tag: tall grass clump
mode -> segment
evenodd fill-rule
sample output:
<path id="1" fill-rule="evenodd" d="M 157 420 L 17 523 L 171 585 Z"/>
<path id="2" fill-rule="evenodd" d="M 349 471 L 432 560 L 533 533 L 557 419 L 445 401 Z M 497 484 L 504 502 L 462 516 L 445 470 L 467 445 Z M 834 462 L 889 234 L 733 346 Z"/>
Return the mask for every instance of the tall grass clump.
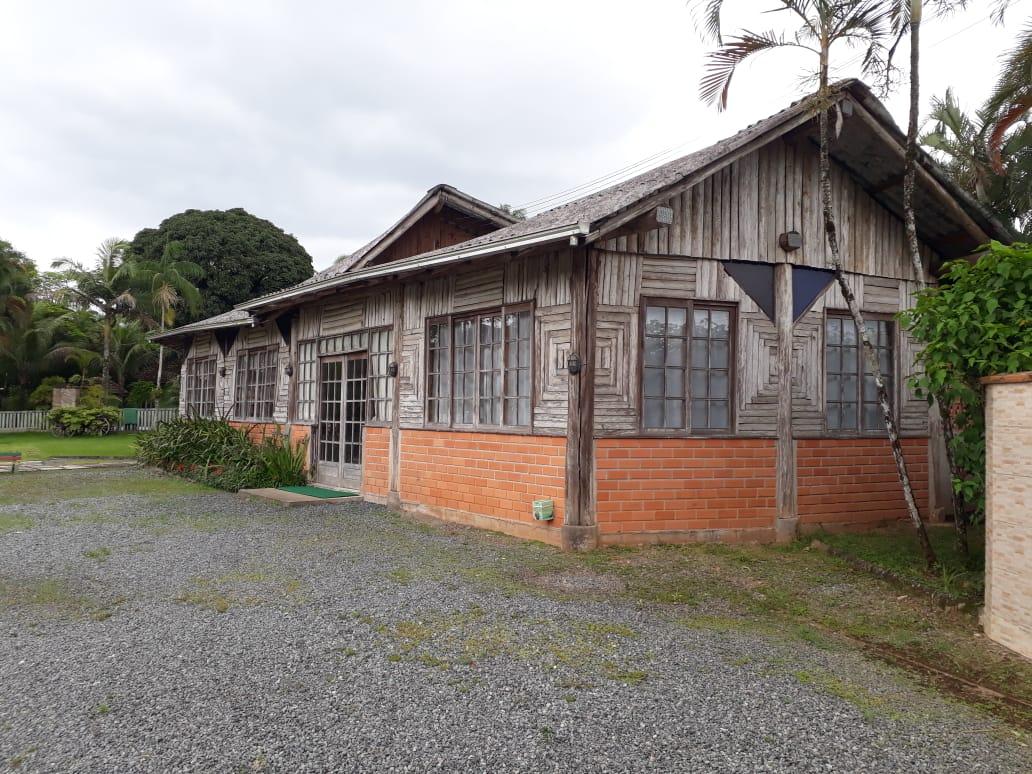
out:
<path id="1" fill-rule="evenodd" d="M 137 458 L 144 464 L 160 467 L 214 487 L 231 491 L 241 489 L 306 484 L 305 465 L 307 447 L 304 442 L 294 445 L 278 433 L 268 435 L 259 443 L 252 442 L 245 430 L 234 427 L 224 420 L 205 418 L 179 418 L 161 423 L 155 430 L 140 435 L 136 441 Z"/>

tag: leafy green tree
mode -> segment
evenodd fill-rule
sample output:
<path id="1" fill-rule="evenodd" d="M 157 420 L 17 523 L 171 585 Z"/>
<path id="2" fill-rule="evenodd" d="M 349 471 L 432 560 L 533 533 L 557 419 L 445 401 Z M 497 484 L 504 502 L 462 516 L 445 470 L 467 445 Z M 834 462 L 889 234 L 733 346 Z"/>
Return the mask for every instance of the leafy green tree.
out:
<path id="1" fill-rule="evenodd" d="M 131 251 L 146 261 L 159 261 L 168 242 L 179 242 L 184 249 L 180 259 L 201 265 L 205 275 L 196 285 L 203 300 L 197 312 L 182 314 L 178 322 L 183 324 L 225 312 L 242 302 L 267 293 L 274 292 L 307 279 L 313 272 L 311 257 L 295 239 L 270 222 L 238 208 L 224 211 L 188 210 L 168 218 L 157 227 L 142 230 L 132 240 Z"/>
<path id="2" fill-rule="evenodd" d="M 55 361 L 59 346 L 56 342 L 55 336 L 62 318 L 54 314 L 50 308 L 36 304 L 27 298 L 25 302 L 11 311 L 8 328 L 0 333 L 0 368 L 13 376 L 13 381 L 25 395 L 36 385 L 48 365 Z"/>
<path id="3" fill-rule="evenodd" d="M 831 49 L 836 46 L 852 46 L 861 49 L 863 71 L 869 75 L 883 75 L 888 64 L 887 43 L 891 42 L 893 11 L 890 4 L 873 0 L 770 0 L 770 10 L 785 12 L 798 26 L 792 35 L 786 35 L 775 30 L 757 32 L 748 30 L 726 38 L 722 35 L 721 16 L 724 0 L 702 0 L 701 28 L 718 43 L 717 49 L 711 52 L 700 85 L 700 94 L 703 100 L 725 109 L 732 80 L 741 64 L 758 54 L 793 48 L 811 53 L 817 58 L 818 93 L 811 101 L 818 120 L 820 195 L 831 266 L 861 341 L 867 364 L 874 378 L 880 405 L 909 516 L 916 530 L 926 561 L 930 567 L 936 565 L 936 557 L 920 515 L 901 446 L 898 429 L 885 382 L 858 303 L 843 271 L 832 198 L 830 151 L 830 112 L 837 109 L 829 81 Z"/>
<path id="4" fill-rule="evenodd" d="M 152 366 L 156 355 L 157 346 L 149 340 L 145 329 L 139 320 L 120 321 L 112 330 L 111 364 L 114 380 L 123 394 L 128 384 L 146 368 Z"/>
<path id="5" fill-rule="evenodd" d="M 181 243 L 173 241 L 166 244 L 159 259 L 139 261 L 138 267 L 149 301 L 157 313 L 160 331 L 174 324 L 176 310 L 182 308 L 194 313 L 201 307 L 201 295 L 194 283 L 204 278 L 204 271 L 197 263 L 185 259 L 185 249 Z M 160 390 L 164 361 L 164 346 L 159 346 L 156 385 Z"/>
<path id="6" fill-rule="evenodd" d="M 102 322 L 102 387 L 106 392 L 110 387 L 111 359 L 111 342 L 112 332 L 119 317 L 135 309 L 137 300 L 134 284 L 137 272 L 137 263 L 128 250 L 128 242 L 113 238 L 104 241 L 97 251 L 97 263 L 91 267 L 69 259 L 60 259 L 53 263 L 53 267 L 63 272 L 66 283 L 59 291 L 58 300 L 67 302 L 81 309 L 91 309 L 100 315 Z"/>
<path id="7" fill-rule="evenodd" d="M 1032 245 L 1021 243 L 1006 246 L 994 241 L 978 262 L 959 260 L 946 265 L 942 284 L 919 293 L 915 308 L 901 315 L 912 336 L 925 345 L 918 358 L 924 371 L 912 381 L 917 392 L 951 406 L 956 430 L 950 446 L 962 475 L 954 477 L 954 487 L 977 519 L 985 512 L 985 441 L 984 388 L 979 381 L 983 376 L 1032 370 Z M 963 533 L 966 523 L 961 513 L 957 515 L 958 530 Z"/>
<path id="8" fill-rule="evenodd" d="M 1026 20 L 1024 28 L 1020 33 L 1015 46 L 1005 57 L 999 78 L 983 109 L 986 115 L 987 137 L 987 151 L 996 171 L 1002 173 L 1004 169 L 1002 151 L 1007 141 L 1007 135 L 1013 127 L 1025 121 L 1032 110 L 1032 18 Z M 994 14 L 997 23 L 1003 24 L 1006 11 L 1014 0 L 998 0 Z"/>

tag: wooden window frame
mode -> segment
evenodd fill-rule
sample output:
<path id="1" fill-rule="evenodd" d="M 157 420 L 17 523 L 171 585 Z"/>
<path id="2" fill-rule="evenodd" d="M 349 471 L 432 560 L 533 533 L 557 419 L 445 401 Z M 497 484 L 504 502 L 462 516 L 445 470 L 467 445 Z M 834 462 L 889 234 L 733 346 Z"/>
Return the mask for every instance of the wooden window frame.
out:
<path id="1" fill-rule="evenodd" d="M 294 365 L 295 373 L 292 406 L 293 404 L 293 421 L 300 424 L 315 425 L 319 409 L 318 398 L 319 368 L 318 339 L 314 337 L 298 340 L 296 347 L 297 358 Z M 313 359 L 309 360 L 302 360 L 302 349 L 309 346 L 312 348 Z M 303 379 L 303 369 L 305 363 L 311 363 L 312 379 Z M 301 416 L 299 409 L 303 402 L 311 408 L 311 415 L 307 417 Z M 311 398 L 302 398 L 302 386 L 312 384 Z"/>
<path id="2" fill-rule="evenodd" d="M 639 328 L 637 361 L 638 371 L 637 404 L 639 433 L 651 437 L 726 437 L 737 435 L 736 391 L 737 387 L 737 345 L 739 305 L 734 302 L 649 296 L 641 296 L 639 303 Z M 645 425 L 645 364 L 646 310 L 648 306 L 678 307 L 686 310 L 686 346 L 684 372 L 685 428 L 652 428 Z M 696 306 L 712 310 L 725 310 L 729 312 L 728 385 L 728 427 L 697 429 L 691 427 L 691 349 L 693 312 Z"/>
<path id="3" fill-rule="evenodd" d="M 367 359 L 366 411 L 365 426 L 388 427 L 392 424 L 393 414 L 397 409 L 393 404 L 393 390 L 391 386 L 391 380 L 398 377 L 389 377 L 389 366 L 393 359 L 394 337 L 394 331 L 393 326 L 379 326 L 371 328 L 364 329 L 366 334 L 366 347 L 364 351 Z M 389 343 L 387 350 L 373 350 L 374 335 L 387 334 Z M 383 379 L 387 390 L 386 398 L 376 398 L 374 394 L 374 379 Z M 389 414 L 386 418 L 375 417 L 374 407 L 377 402 L 385 403 Z M 387 369 L 381 374 L 374 370 L 374 358 L 385 358 Z"/>
<path id="4" fill-rule="evenodd" d="M 184 386 L 186 411 L 188 416 L 211 417 L 215 415 L 215 409 L 217 389 L 217 355 L 212 355 L 189 357 L 186 362 L 186 382 Z M 202 387 L 197 384 L 199 366 L 211 364 L 210 380 L 207 387 Z M 210 391 L 211 397 L 210 405 L 211 409 L 207 414 L 196 408 L 207 404 L 203 399 L 202 391 Z M 201 401 L 195 400 L 201 394 Z"/>
<path id="5" fill-rule="evenodd" d="M 863 370 L 865 357 L 861 340 L 857 337 L 858 362 L 857 413 L 857 428 L 841 428 L 829 429 L 827 419 L 827 323 L 829 318 L 837 318 L 844 319 L 853 324 L 852 314 L 846 309 L 826 309 L 823 316 L 821 333 L 821 412 L 823 429 L 825 437 L 844 438 L 876 437 L 885 435 L 884 421 L 877 428 L 869 429 L 863 428 Z M 891 357 L 893 372 L 892 384 L 889 393 L 893 415 L 898 424 L 899 418 L 900 374 L 900 330 L 897 319 L 890 313 L 865 312 L 861 310 L 865 323 L 869 321 L 880 321 L 889 322 L 892 327 L 891 340 L 892 350 Z"/>
<path id="6" fill-rule="evenodd" d="M 422 379 L 424 392 L 423 403 L 423 426 L 428 429 L 476 432 L 522 434 L 532 434 L 534 424 L 536 374 L 535 311 L 532 301 L 424 318 L 423 367 Z M 529 356 L 529 415 L 527 424 L 505 424 L 505 382 L 508 341 L 505 334 L 505 317 L 510 314 L 525 313 L 530 317 Z M 482 423 L 479 418 L 480 388 L 480 321 L 482 317 L 501 316 L 501 371 L 502 388 L 498 398 L 500 402 L 500 424 Z M 455 383 L 454 356 L 454 324 L 465 321 L 473 321 L 474 382 L 472 423 L 456 422 L 454 417 Z M 429 388 L 430 366 L 429 326 L 444 324 L 447 329 L 448 390 L 446 395 L 431 397 Z M 429 422 L 431 400 L 441 401 L 447 408 L 447 422 Z"/>
<path id="7" fill-rule="evenodd" d="M 276 396 L 278 376 L 278 363 L 280 347 L 276 345 L 269 345 L 242 350 L 237 353 L 234 388 L 234 420 L 248 422 L 272 422 L 276 407 Z M 267 401 L 248 397 L 247 392 L 256 388 L 246 381 L 246 377 L 250 370 L 249 365 L 250 358 L 263 352 L 271 355 L 271 363 L 265 366 L 272 371 L 271 381 L 262 385 L 271 384 L 272 392 L 271 400 L 268 401 L 270 410 L 268 416 L 252 414 L 244 409 L 254 404 L 256 408 Z M 245 367 L 241 368 L 241 356 L 245 357 Z M 244 394 L 242 405 L 240 398 L 241 390 Z M 242 386 L 241 379 L 245 379 Z"/>

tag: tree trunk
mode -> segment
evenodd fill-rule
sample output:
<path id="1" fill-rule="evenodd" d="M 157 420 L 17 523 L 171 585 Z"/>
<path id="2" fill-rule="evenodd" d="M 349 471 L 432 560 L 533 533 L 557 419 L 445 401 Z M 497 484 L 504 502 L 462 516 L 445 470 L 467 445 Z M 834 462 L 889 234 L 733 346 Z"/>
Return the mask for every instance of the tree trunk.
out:
<path id="1" fill-rule="evenodd" d="M 106 395 L 110 389 L 110 366 L 111 344 L 111 338 L 113 319 L 113 313 L 107 310 L 104 317 L 103 330 L 102 376 L 101 375 L 102 389 Z"/>
<path id="2" fill-rule="evenodd" d="M 908 250 L 919 290 L 924 291 L 927 285 L 916 229 L 916 213 L 913 200 L 916 185 L 920 98 L 920 36 L 923 8 L 923 0 L 911 0 L 909 114 L 903 188 L 903 203 L 905 230 Z M 952 447 L 954 434 L 951 415 L 938 396 L 933 396 L 939 410 L 950 473 L 953 480 L 961 478 Z M 967 525 L 961 497 L 951 485 L 951 493 L 958 546 L 963 556 L 968 557 Z"/>
<path id="3" fill-rule="evenodd" d="M 819 167 L 823 217 L 833 270 L 862 344 L 865 358 L 875 380 L 878 398 L 910 519 L 914 524 L 927 565 L 932 568 L 936 563 L 936 557 L 921 519 L 903 455 L 897 427 L 885 383 L 858 304 L 842 269 L 833 210 L 830 170 L 828 113 L 830 106 L 828 99 L 828 47 L 826 43 L 822 47 L 820 56 L 819 129 Z"/>
<path id="4" fill-rule="evenodd" d="M 159 354 L 158 367 L 156 379 L 156 387 L 160 390 L 163 370 L 163 345 L 159 344 Z M 165 312 L 162 311 L 160 326 L 160 332 L 164 334 L 165 326 Z"/>

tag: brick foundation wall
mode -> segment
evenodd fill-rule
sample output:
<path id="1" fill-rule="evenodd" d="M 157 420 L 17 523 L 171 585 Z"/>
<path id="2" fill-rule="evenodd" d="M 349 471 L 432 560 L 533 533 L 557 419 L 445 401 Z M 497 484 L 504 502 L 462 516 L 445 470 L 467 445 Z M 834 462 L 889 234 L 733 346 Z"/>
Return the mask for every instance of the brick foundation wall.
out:
<path id="1" fill-rule="evenodd" d="M 556 437 L 417 430 L 402 430 L 401 435 L 400 495 L 403 502 L 423 507 L 440 514 L 472 514 L 542 527 L 551 532 L 562 523 L 565 489 L 566 438 Z M 553 499 L 556 518 L 550 522 L 534 522 L 531 502 L 536 499 Z"/>
<path id="2" fill-rule="evenodd" d="M 231 426 L 245 431 L 252 442 L 259 443 L 267 437 L 274 434 L 281 434 L 286 426 L 276 423 L 261 423 L 234 421 L 229 421 Z M 312 427 L 305 425 L 293 424 L 290 428 L 290 439 L 292 446 L 302 442 L 310 443 Z M 311 448 L 306 456 L 306 469 L 310 467 Z"/>
<path id="3" fill-rule="evenodd" d="M 867 526 L 907 518 L 907 511 L 888 440 L 876 438 L 855 438 L 851 439 L 800 439 L 797 443 L 797 490 L 800 525 L 812 527 L 843 528 L 851 526 Z M 928 438 L 903 438 L 902 443 L 904 456 L 922 517 L 929 518 L 928 475 Z"/>
<path id="4" fill-rule="evenodd" d="M 596 442 L 597 518 L 603 540 L 607 542 L 635 542 L 622 539 L 630 533 L 696 533 L 697 538 L 728 539 L 773 539 L 776 503 L 775 442 L 767 439 L 657 439 L 601 439 Z"/>
<path id="5" fill-rule="evenodd" d="M 390 428 L 366 426 L 364 430 L 362 494 L 378 498 L 385 498 L 389 490 L 389 466 Z"/>

